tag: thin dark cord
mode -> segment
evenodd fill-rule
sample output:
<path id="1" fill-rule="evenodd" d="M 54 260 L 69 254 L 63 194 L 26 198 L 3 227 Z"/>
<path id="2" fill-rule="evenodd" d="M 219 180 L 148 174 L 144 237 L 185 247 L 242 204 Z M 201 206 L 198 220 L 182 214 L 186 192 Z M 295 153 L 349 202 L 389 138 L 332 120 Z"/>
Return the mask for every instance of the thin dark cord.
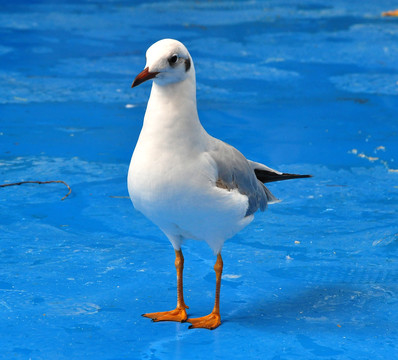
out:
<path id="1" fill-rule="evenodd" d="M 53 180 L 49 181 L 23 181 L 14 183 L 4 184 L 0 184 L 0 187 L 15 186 L 16 186 L 29 183 L 40 184 L 58 183 L 62 183 L 67 187 L 69 191 L 68 192 L 61 200 L 65 200 L 71 193 L 72 191 L 70 187 L 65 181 L 59 180 Z"/>

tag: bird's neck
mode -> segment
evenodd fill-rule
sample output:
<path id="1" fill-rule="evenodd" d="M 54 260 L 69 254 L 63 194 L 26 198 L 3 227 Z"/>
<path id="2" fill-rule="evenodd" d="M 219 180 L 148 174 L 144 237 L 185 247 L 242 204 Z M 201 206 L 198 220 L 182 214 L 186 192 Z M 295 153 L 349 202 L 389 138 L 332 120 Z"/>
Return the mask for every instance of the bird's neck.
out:
<path id="1" fill-rule="evenodd" d="M 196 141 L 207 134 L 201 124 L 198 117 L 196 102 L 196 84 L 194 78 L 190 77 L 177 83 L 163 85 L 159 85 L 154 82 L 152 88 L 144 120 L 143 128 L 143 132 L 153 138 L 164 139 L 170 138 L 174 141 L 190 141 L 192 145 Z"/>

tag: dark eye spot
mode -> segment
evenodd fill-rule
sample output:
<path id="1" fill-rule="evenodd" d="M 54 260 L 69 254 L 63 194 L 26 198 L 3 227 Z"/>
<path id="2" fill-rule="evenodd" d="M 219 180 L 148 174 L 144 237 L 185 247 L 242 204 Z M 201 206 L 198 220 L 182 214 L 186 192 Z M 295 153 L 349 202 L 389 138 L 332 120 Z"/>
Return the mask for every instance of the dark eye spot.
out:
<path id="1" fill-rule="evenodd" d="M 190 59 L 189 58 L 185 60 L 185 70 L 186 72 L 190 69 L 191 65 Z"/>
<path id="2" fill-rule="evenodd" d="M 172 66 L 176 64 L 178 60 L 178 55 L 175 54 L 171 56 L 168 60 L 169 64 Z"/>

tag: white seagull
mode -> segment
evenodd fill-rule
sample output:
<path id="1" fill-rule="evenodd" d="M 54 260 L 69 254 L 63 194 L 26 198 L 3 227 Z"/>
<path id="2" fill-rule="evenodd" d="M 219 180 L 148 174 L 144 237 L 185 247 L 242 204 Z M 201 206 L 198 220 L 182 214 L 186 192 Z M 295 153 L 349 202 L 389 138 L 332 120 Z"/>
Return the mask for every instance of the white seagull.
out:
<path id="1" fill-rule="evenodd" d="M 186 47 L 179 40 L 163 39 L 153 44 L 147 51 L 145 68 L 135 79 L 132 88 L 152 78 L 152 88 L 145 115 L 142 129 L 131 160 L 128 175 L 128 191 L 135 208 L 141 212 L 161 229 L 170 241 L 175 251 L 175 265 L 177 272 L 177 306 L 175 310 L 143 314 L 154 321 L 168 321 L 189 322 L 193 324 L 188 328 L 201 328 L 214 329 L 221 324 L 219 300 L 223 264 L 221 250 L 225 240 L 232 237 L 252 221 L 257 210 L 264 211 L 268 203 L 278 201 L 262 183 L 310 176 L 282 173 L 274 170 L 262 164 L 248 160 L 235 148 L 209 135 L 199 121 L 196 102 L 196 85 L 194 64 Z M 216 285 L 215 304 L 212 312 L 207 316 L 188 319 L 183 294 L 183 269 L 184 261 L 181 246 L 185 239 L 205 240 L 217 257 L 214 268 L 216 275 Z"/>

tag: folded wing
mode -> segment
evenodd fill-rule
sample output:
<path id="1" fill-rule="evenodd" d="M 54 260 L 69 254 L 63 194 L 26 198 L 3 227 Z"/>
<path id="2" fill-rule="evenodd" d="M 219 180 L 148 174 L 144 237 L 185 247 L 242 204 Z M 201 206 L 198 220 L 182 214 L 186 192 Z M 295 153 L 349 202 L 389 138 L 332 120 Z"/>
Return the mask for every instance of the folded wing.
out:
<path id="1" fill-rule="evenodd" d="M 209 153 L 212 158 L 215 162 L 217 167 L 218 177 L 216 182 L 216 186 L 229 190 L 237 189 L 242 194 L 247 196 L 249 204 L 246 214 L 246 217 L 255 213 L 259 208 L 262 212 L 266 208 L 268 203 L 278 201 L 276 197 L 258 180 L 250 162 L 235 148 L 217 139 L 214 139 L 214 145 Z"/>

